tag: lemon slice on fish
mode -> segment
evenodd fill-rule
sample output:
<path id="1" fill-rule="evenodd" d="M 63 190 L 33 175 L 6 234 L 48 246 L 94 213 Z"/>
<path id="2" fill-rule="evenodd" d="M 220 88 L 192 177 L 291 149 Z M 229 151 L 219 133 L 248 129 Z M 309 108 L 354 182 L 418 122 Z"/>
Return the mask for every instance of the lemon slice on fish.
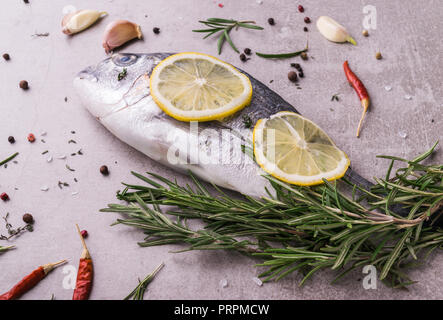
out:
<path id="1" fill-rule="evenodd" d="M 242 109 L 250 103 L 252 94 L 252 88 L 249 78 L 227 63 L 206 54 L 188 52 L 173 55 L 163 60 L 154 68 L 150 80 L 150 88 L 153 99 L 163 111 L 175 119 L 183 121 L 207 121 L 226 117 Z"/>
<path id="2" fill-rule="evenodd" d="M 280 112 L 267 119 L 262 119 L 257 122 L 253 132 L 254 154 L 257 162 L 265 171 L 278 179 L 293 184 L 307 186 L 323 183 L 323 179 L 334 180 L 342 177 L 351 163 L 345 153 L 336 147 L 332 140 L 315 124 L 309 120 L 293 112 Z"/>

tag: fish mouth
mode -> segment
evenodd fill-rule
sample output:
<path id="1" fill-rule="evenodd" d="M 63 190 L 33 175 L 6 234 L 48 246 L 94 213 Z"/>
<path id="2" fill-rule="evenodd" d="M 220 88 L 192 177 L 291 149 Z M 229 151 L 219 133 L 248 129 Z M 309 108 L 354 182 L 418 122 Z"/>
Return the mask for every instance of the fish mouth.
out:
<path id="1" fill-rule="evenodd" d="M 98 78 L 94 75 L 95 67 L 91 66 L 78 73 L 78 74 L 74 80 L 74 86 L 87 109 L 100 121 L 107 117 L 131 107 L 137 104 L 146 98 L 150 96 L 149 83 L 149 76 L 146 74 L 142 74 L 135 79 L 127 90 L 113 93 L 117 95 L 113 99 L 106 101 L 103 100 L 103 95 L 96 98 L 90 93 L 95 92 L 94 86 L 88 86 L 86 81 L 98 82 Z M 111 95 L 106 95 L 107 99 L 111 98 Z"/>
<path id="2" fill-rule="evenodd" d="M 87 80 L 95 82 L 98 80 L 97 76 L 95 75 L 96 67 L 97 66 L 88 66 L 88 67 L 81 71 L 77 74 L 76 79 L 83 80 Z"/>

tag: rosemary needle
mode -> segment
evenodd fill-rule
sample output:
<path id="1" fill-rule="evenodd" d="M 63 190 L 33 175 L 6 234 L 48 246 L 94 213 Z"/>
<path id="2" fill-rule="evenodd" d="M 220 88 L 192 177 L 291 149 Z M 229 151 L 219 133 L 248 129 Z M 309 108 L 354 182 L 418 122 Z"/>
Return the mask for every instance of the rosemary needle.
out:
<path id="1" fill-rule="evenodd" d="M 142 281 L 139 280 L 139 284 L 137 286 L 128 296 L 124 298 L 124 300 L 128 300 L 132 298 L 134 299 L 132 300 L 143 300 L 143 297 L 148 285 L 154 278 L 159 271 L 164 267 L 164 263 L 161 263 L 154 271 L 147 276 L 146 276 L 144 280 Z"/>
<path id="2" fill-rule="evenodd" d="M 299 51 L 288 53 L 269 54 L 267 54 L 256 52 L 256 55 L 263 58 L 274 59 L 282 59 L 294 57 L 299 55 L 304 52 L 306 52 L 308 51 L 308 47 L 307 47 L 304 49 Z"/>
<path id="3" fill-rule="evenodd" d="M 9 250 L 14 248 L 16 246 L 10 245 L 12 246 L 0 246 L 0 253 L 2 253 Z"/>
<path id="4" fill-rule="evenodd" d="M 1 166 L 7 163 L 15 158 L 19 153 L 17 152 L 15 153 L 6 159 L 0 162 L 0 166 Z"/>

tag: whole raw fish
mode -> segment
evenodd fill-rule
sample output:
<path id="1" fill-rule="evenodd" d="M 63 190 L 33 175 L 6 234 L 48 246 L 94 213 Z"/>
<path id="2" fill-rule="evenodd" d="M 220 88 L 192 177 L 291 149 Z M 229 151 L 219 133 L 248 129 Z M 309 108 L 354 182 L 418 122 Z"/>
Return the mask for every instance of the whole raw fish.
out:
<path id="1" fill-rule="evenodd" d="M 248 74 L 253 88 L 252 104 L 230 117 L 219 121 L 195 123 L 180 122 L 166 115 L 156 104 L 150 95 L 149 86 L 149 77 L 154 67 L 170 54 L 166 53 L 155 53 L 153 54 L 116 54 L 105 60 L 80 72 L 74 80 L 74 84 L 83 103 L 92 114 L 110 131 L 121 140 L 153 159 L 165 165 L 181 171 L 191 170 L 195 174 L 206 181 L 252 196 L 266 196 L 265 186 L 269 188 L 269 182 L 262 176 L 264 173 L 248 154 L 251 146 L 251 129 L 246 128 L 244 122 L 245 117 L 250 118 L 253 126 L 258 119 L 268 117 L 280 111 L 297 111 L 277 94 Z M 367 189 L 371 184 L 348 168 L 347 178 Z M 119 76 L 122 72 L 126 75 L 119 81 Z"/>

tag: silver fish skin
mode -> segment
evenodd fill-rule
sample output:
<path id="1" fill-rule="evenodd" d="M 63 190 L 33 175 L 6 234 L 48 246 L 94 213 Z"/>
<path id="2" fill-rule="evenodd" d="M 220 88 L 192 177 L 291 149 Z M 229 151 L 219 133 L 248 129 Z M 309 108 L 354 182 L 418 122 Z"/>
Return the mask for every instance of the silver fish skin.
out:
<path id="1" fill-rule="evenodd" d="M 253 127 L 257 120 L 268 117 L 280 111 L 298 111 L 277 94 L 259 81 L 248 75 L 253 89 L 252 104 L 226 119 L 200 123 L 189 123 L 177 121 L 164 113 L 153 100 L 149 91 L 149 77 L 154 67 L 171 53 L 136 54 L 119 53 L 81 71 L 74 80 L 74 86 L 83 104 L 104 126 L 118 138 L 146 155 L 152 159 L 181 172 L 189 170 L 205 181 L 254 197 L 267 196 L 266 189 L 271 190 L 268 180 L 263 177 L 264 172 L 240 146 L 251 147 L 252 130 L 245 128 L 244 117 L 250 117 Z M 368 188 L 371 184 L 348 168 L 347 178 L 363 187 Z M 126 76 L 118 81 L 119 75 L 126 68 Z"/>

